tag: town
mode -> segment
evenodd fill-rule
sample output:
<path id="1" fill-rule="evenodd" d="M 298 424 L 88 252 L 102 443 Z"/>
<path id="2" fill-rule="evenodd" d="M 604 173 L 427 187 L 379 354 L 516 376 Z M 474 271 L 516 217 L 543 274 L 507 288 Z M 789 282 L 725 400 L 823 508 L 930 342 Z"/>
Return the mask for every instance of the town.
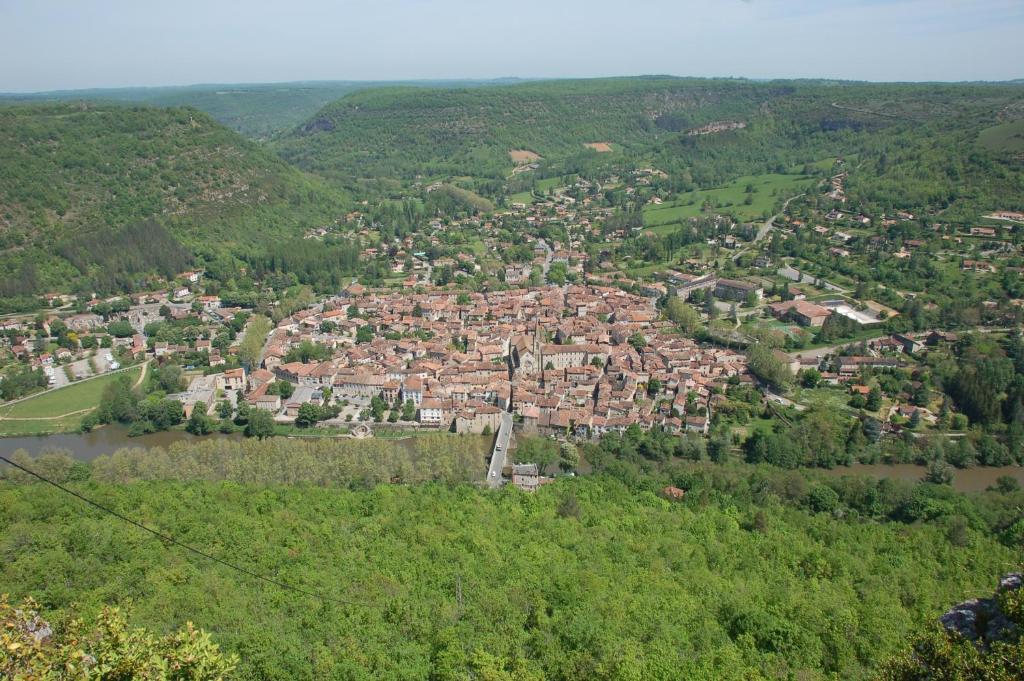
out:
<path id="1" fill-rule="evenodd" d="M 264 313 L 230 303 L 240 298 L 198 270 L 182 272 L 163 290 L 105 299 L 55 294 L 46 297 L 53 312 L 1 322 L 10 355 L 25 370 L 8 372 L 0 386 L 14 407 L 0 412 L 0 429 L 48 422 L 18 419 L 18 400 L 40 387 L 55 388 L 144 365 L 181 367 L 181 374 L 151 397 L 180 404 L 169 419 L 142 417 L 142 431 L 206 417 L 238 420 L 251 410 L 269 414 L 275 428 L 298 427 L 333 436 L 432 431 L 497 436 L 488 470 L 491 485 L 516 475 L 515 435 L 587 442 L 632 428 L 710 437 L 714 424 L 730 439 L 744 438 L 751 399 L 775 409 L 807 410 L 822 396 L 816 386 L 847 389 L 850 414 L 870 403 L 881 433 L 897 434 L 909 423 L 941 430 L 950 404 L 921 370 L 926 349 L 950 348 L 957 335 L 908 323 L 919 295 L 880 284 L 851 287 L 840 263 L 854 261 L 854 248 L 873 258 L 891 244 L 865 215 L 845 210 L 843 162 L 835 160 L 831 177 L 811 185 L 828 209 L 773 196 L 783 209 L 760 224 L 740 221 L 710 204 L 671 227 L 681 248 L 653 269 L 649 267 L 672 232 L 624 218 L 616 200 L 644 206 L 646 224 L 672 203 L 659 184 L 666 174 L 650 168 L 588 180 L 572 176 L 512 198 L 506 208 L 429 221 L 427 236 L 394 234 L 389 243 L 377 218 L 357 210 L 306 238 L 358 243 L 364 260 L 381 262 L 390 275 L 373 286 L 353 281 L 332 295 L 291 302 L 288 315 L 277 301 Z M 1017 220 L 1016 213 L 996 212 L 1004 227 L 912 227 L 922 238 L 901 238 L 893 260 L 911 258 L 916 249 L 959 260 L 972 277 L 999 272 L 1019 278 L 1019 245 L 999 235 Z M 992 303 L 974 324 L 1011 327 L 1019 317 L 1020 299 Z M 876 221 L 882 229 L 907 229 L 915 216 L 903 213 Z M 916 389 L 876 378 L 878 372 L 907 375 Z M 649 250 L 637 264 L 631 255 L 641 247 Z M 510 246 L 498 240 L 510 232 L 518 235 Z M 98 425 L 85 409 L 84 428 Z M 792 256 L 787 249 L 790 242 L 802 245 Z M 752 360 L 754 345 L 766 349 Z"/>

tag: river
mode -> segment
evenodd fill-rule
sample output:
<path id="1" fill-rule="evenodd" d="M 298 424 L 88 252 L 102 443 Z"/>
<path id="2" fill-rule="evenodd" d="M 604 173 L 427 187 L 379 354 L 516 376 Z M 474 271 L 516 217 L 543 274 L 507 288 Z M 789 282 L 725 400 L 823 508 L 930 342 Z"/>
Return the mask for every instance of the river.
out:
<path id="1" fill-rule="evenodd" d="M 90 461 L 103 454 L 110 454 L 118 449 L 126 447 L 166 447 L 175 442 L 217 437 L 239 438 L 244 437 L 238 433 L 226 435 L 217 433 L 205 436 L 195 436 L 183 431 L 165 431 L 134 437 L 129 437 L 127 428 L 115 425 L 99 428 L 90 433 L 75 433 L 5 438 L 0 438 L 0 454 L 9 455 L 20 448 L 35 456 L 46 450 L 62 449 L 68 451 L 77 460 Z M 830 469 L 813 469 L 829 476 L 865 475 L 877 478 L 892 478 L 918 482 L 925 476 L 926 467 L 914 464 L 854 464 L 853 466 Z M 962 492 L 982 491 L 993 485 L 998 477 L 1006 475 L 1016 478 L 1024 487 L 1024 467 L 1008 466 L 1004 467 L 977 467 L 954 471 L 953 487 Z M 585 474 L 589 472 L 590 466 L 581 458 L 579 472 Z"/>
<path id="2" fill-rule="evenodd" d="M 165 431 L 132 437 L 128 436 L 128 429 L 118 425 L 109 425 L 97 429 L 89 433 L 76 433 L 0 438 L 0 454 L 9 455 L 18 449 L 23 449 L 35 457 L 44 450 L 65 449 L 76 459 L 83 461 L 90 461 L 103 454 L 110 454 L 118 449 L 126 447 L 166 447 L 175 442 L 217 437 L 240 438 L 244 436 L 237 433 L 228 435 L 217 433 L 205 436 L 195 436 L 183 431 Z"/>
<path id="3" fill-rule="evenodd" d="M 1009 476 L 1014 478 L 1024 486 L 1024 467 L 1012 466 L 1002 467 L 974 467 L 966 469 L 954 469 L 953 487 L 959 492 L 972 492 L 981 491 L 995 484 L 996 479 L 1001 476 Z M 848 467 L 838 467 L 831 469 L 818 469 L 822 473 L 829 476 L 858 475 L 865 475 L 876 478 L 891 478 L 912 481 L 919 481 L 925 476 L 926 466 L 914 464 L 855 464 Z"/>

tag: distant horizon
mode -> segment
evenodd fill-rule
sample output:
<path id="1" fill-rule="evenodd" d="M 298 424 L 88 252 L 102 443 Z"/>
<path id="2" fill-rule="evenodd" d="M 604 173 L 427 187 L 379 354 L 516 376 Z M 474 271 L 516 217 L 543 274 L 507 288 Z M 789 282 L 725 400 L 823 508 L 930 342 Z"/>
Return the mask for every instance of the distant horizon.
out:
<path id="1" fill-rule="evenodd" d="M 346 0 L 296 0 L 286 5 L 270 0 L 249 0 L 246 4 L 184 0 L 174 3 L 140 3 L 129 0 L 52 0 L 48 2 L 0 2 L 0 61 L 18 66 L 0 71 L 0 93 L 27 94 L 94 89 L 185 87 L 201 85 L 350 81 L 490 80 L 524 72 L 532 79 L 574 79 L 652 73 L 685 73 L 697 78 L 726 74 L 753 80 L 830 80 L 868 82 L 1003 82 L 1023 78 L 1020 34 L 1024 33 L 1024 1 L 1012 0 L 851 0 L 845 3 L 809 3 L 804 0 L 724 0 L 713 5 L 695 0 L 650 0 L 627 8 L 611 0 L 522 0 L 514 5 L 455 0 L 379 0 L 373 4 Z"/>
<path id="2" fill-rule="evenodd" d="M 830 82 L 855 84 L 898 85 L 902 84 L 917 85 L 937 84 L 950 85 L 964 84 L 1009 85 L 1024 84 L 1024 76 L 1003 79 L 943 80 L 881 80 L 828 77 L 783 77 L 763 78 L 729 75 L 705 76 L 649 73 L 639 73 L 631 75 L 553 76 L 442 77 L 371 79 L 339 78 L 322 79 L 270 80 L 177 83 L 145 85 L 104 85 L 36 90 L 0 90 L 0 96 L 20 96 L 49 95 L 66 93 L 109 92 L 139 90 L 167 90 L 223 87 L 232 88 L 303 85 L 432 83 L 492 83 L 499 84 L 506 81 L 510 84 L 549 81 L 567 81 L 658 78 L 693 80 L 729 80 L 759 82 Z"/>

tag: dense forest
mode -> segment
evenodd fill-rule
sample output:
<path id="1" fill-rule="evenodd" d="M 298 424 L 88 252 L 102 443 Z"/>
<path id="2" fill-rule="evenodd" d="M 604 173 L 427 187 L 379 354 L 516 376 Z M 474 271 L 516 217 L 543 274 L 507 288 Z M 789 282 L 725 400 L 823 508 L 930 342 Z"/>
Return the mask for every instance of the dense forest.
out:
<path id="1" fill-rule="evenodd" d="M 160 109 L 79 103 L 0 106 L 0 287 L 0 296 L 9 297 L 77 287 L 102 292 L 118 292 L 138 287 L 148 275 L 173 276 L 199 255 L 211 257 L 218 253 L 238 254 L 301 234 L 307 229 L 333 222 L 343 209 L 344 197 L 316 178 L 308 177 L 195 109 Z"/>
<path id="2" fill-rule="evenodd" d="M 237 679 L 394 678 L 595 679 L 646 678 L 870 678 L 884 660 L 903 650 L 910 635 L 967 594 L 990 592 L 993 581 L 1024 559 L 1019 547 L 999 542 L 989 521 L 1024 501 L 1018 489 L 967 497 L 940 486 L 818 478 L 809 473 L 740 465 L 639 468 L 621 451 L 603 447 L 602 475 L 563 479 L 529 496 L 512 488 L 489 493 L 461 484 L 378 485 L 356 469 L 344 472 L 299 442 L 211 444 L 219 451 L 127 452 L 84 465 L 52 454 L 29 464 L 109 507 L 248 569 L 322 595 L 325 601 L 261 583 L 160 542 L 10 468 L 0 486 L 0 577 L 13 600 L 32 595 L 44 616 L 58 624 L 73 615 L 92 618 L 111 602 L 130 602 L 129 622 L 159 635 L 193 621 L 229 654 L 239 655 Z M 685 500 L 670 502 L 656 494 L 669 481 L 687 489 Z M 904 509 L 906 516 L 888 520 L 889 507 Z"/>

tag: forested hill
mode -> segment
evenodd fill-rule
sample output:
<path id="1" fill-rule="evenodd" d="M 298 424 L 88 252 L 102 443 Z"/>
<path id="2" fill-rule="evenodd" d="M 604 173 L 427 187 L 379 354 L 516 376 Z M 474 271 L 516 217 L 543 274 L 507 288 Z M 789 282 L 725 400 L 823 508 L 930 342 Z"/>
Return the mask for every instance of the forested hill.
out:
<path id="1" fill-rule="evenodd" d="M 676 131 L 720 117 L 749 113 L 767 98 L 785 94 L 787 90 L 740 81 L 730 82 L 667 78 L 622 78 L 614 79 L 539 82 L 481 89 L 419 89 L 399 87 L 382 88 L 353 93 L 330 105 L 276 144 L 282 156 L 309 169 L 335 175 L 398 176 L 441 174 L 506 174 L 511 166 L 509 151 L 520 149 L 547 155 L 568 155 L 585 150 L 584 143 L 612 143 L 612 148 L 633 147 L 651 140 L 668 131 Z"/>
<path id="2" fill-rule="evenodd" d="M 169 277 L 187 267 L 197 253 L 212 254 L 251 248 L 293 236 L 336 217 L 342 209 L 343 197 L 318 179 L 306 175 L 195 109 L 133 108 L 113 105 L 27 104 L 0 108 L 0 296 L 18 296 L 80 284 L 84 290 L 111 291 L 131 290 L 150 272 Z"/>
<path id="3" fill-rule="evenodd" d="M 482 89 L 430 89 L 384 88 L 353 93 L 330 105 L 273 145 L 282 157 L 306 169 L 340 180 L 362 177 L 419 178 L 467 175 L 501 182 L 513 170 L 512 149 L 539 153 L 552 172 L 573 171 L 594 163 L 620 160 L 655 163 L 679 181 L 705 189 L 746 174 L 755 174 L 838 156 L 855 156 L 869 181 L 851 188 L 855 199 L 880 206 L 910 204 L 940 211 L 953 207 L 968 212 L 992 198 L 1019 195 L 1021 160 L 1011 150 L 978 142 L 981 131 L 1024 118 L 1024 87 L 1010 85 L 885 84 L 687 79 L 666 76 L 529 83 Z"/>
<path id="4" fill-rule="evenodd" d="M 302 82 L 236 84 L 211 84 L 163 87 L 141 87 L 70 90 L 19 94 L 0 94 L 0 103 L 29 102 L 74 102 L 81 101 L 119 103 L 131 106 L 148 105 L 162 107 L 188 106 L 206 112 L 224 125 L 253 139 L 264 139 L 289 130 L 303 122 L 327 104 L 351 92 L 398 83 L 366 81 L 314 81 Z M 406 85 L 428 87 L 468 87 L 492 84 L 502 81 L 409 81 Z"/>

